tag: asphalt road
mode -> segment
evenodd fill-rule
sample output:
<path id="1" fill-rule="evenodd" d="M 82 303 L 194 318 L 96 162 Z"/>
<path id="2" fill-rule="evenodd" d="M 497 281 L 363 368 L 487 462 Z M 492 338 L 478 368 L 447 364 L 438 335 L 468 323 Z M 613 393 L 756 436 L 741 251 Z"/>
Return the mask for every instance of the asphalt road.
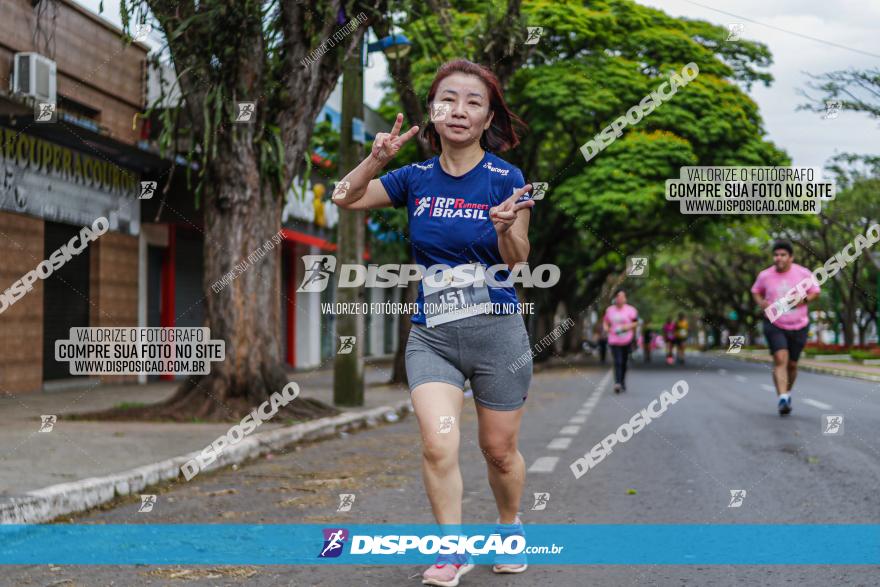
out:
<path id="1" fill-rule="evenodd" d="M 880 523 L 880 391 L 879 384 L 802 372 L 795 387 L 793 413 L 784 419 L 777 416 L 768 366 L 708 356 L 692 358 L 684 367 L 636 363 L 629 376 L 627 393 L 615 396 L 610 390 L 608 368 L 574 366 L 535 374 L 521 433 L 521 450 L 530 469 L 523 506 L 525 524 L 705 524 Z M 152 513 L 138 513 L 139 499 L 130 498 L 75 519 L 79 523 L 431 523 L 433 519 L 421 484 L 419 435 L 414 417 L 401 422 L 298 448 L 231 469 L 201 475 L 189 483 L 162 486 Z M 0 578 L 2 585 L 285 585 L 420 585 L 421 566 L 234 567 L 182 566 L 75 567 L 7 567 Z M 879 585 L 880 568 L 856 566 L 784 566 L 786 555 L 798 544 L 779 544 L 779 566 L 555 566 L 533 565 L 524 575 L 496 576 L 482 565 L 463 578 L 461 585 L 578 585 Z M 679 380 L 687 381 L 688 394 L 578 480 L 572 475 L 568 465 Z M 470 400 L 463 413 L 461 466 L 465 485 L 464 513 L 467 523 L 493 523 L 497 514 L 486 479 L 485 463 L 476 444 L 476 416 Z M 823 414 L 843 415 L 843 434 L 823 435 Z M 340 492 L 356 494 L 351 512 L 336 512 Z M 546 509 L 532 512 L 533 493 L 550 493 Z M 730 507 L 732 490 L 747 491 L 740 507 Z"/>

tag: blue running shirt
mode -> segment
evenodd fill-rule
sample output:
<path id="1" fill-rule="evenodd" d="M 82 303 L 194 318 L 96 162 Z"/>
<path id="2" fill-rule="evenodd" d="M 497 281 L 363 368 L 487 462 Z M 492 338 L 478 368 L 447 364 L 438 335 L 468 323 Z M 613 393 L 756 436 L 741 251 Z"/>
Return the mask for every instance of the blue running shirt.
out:
<path id="1" fill-rule="evenodd" d="M 452 176 L 441 168 L 438 155 L 422 163 L 414 163 L 383 175 L 380 179 L 395 208 L 407 205 L 410 239 L 415 262 L 427 268 L 436 264 L 444 264 L 451 267 L 476 262 L 486 267 L 504 263 L 498 247 L 497 235 L 489 216 L 489 209 L 500 204 L 512 195 L 514 190 L 525 185 L 522 173 L 518 168 L 488 152 L 484 152 L 483 158 L 477 166 L 461 176 Z M 514 287 L 493 287 L 487 283 L 492 304 L 506 304 L 495 308 L 503 310 L 518 302 Z M 425 324 L 423 287 L 421 281 L 418 287 L 417 312 L 412 318 L 412 323 Z M 496 273 L 497 281 L 505 281 L 510 273 L 507 269 Z"/>

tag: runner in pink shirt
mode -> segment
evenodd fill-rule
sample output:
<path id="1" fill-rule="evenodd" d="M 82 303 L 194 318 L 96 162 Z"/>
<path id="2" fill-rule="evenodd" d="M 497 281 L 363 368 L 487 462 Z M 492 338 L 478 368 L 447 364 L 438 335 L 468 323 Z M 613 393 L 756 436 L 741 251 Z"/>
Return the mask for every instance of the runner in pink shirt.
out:
<path id="1" fill-rule="evenodd" d="M 806 343 L 809 326 L 808 303 L 819 296 L 820 290 L 808 269 L 793 262 L 793 247 L 788 241 L 777 241 L 773 246 L 774 265 L 760 272 L 751 290 L 755 300 L 765 313 L 763 328 L 770 352 L 774 359 L 773 378 L 778 397 L 778 409 L 781 416 L 791 412 L 791 391 L 797 375 L 797 362 Z"/>
<path id="2" fill-rule="evenodd" d="M 638 313 L 636 309 L 626 303 L 626 295 L 624 289 L 618 289 L 614 297 L 614 303 L 606 309 L 603 319 L 603 326 L 608 335 L 608 341 L 612 354 L 615 380 L 614 389 L 615 394 L 626 390 L 625 378 L 630 347 L 638 321 Z"/>

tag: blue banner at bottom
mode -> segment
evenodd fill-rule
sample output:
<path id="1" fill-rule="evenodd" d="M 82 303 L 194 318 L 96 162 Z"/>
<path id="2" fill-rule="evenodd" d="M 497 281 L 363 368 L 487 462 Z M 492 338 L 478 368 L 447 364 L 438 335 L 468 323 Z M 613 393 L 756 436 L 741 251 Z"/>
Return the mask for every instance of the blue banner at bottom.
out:
<path id="1" fill-rule="evenodd" d="M 518 559 L 524 555 L 530 564 L 579 565 L 880 565 L 880 525 L 525 525 L 525 540 L 499 532 L 495 525 L 463 525 L 445 536 L 437 525 L 313 524 L 270 525 L 232 524 L 170 524 L 78 525 L 0 525 L 0 564 L 96 564 L 107 565 L 142 564 L 314 565 L 321 564 L 432 564 L 442 549 L 471 552 L 475 564 L 491 564 L 500 550 Z"/>

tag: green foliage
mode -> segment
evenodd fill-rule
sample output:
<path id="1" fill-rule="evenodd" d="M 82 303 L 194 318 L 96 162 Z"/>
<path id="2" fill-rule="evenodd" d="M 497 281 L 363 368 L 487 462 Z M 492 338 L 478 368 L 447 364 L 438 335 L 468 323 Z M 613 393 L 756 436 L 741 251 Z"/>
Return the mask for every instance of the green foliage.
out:
<path id="1" fill-rule="evenodd" d="M 147 405 L 147 404 L 139 402 L 122 402 L 114 406 L 113 410 L 125 410 L 130 409 L 141 408 Z"/>
<path id="2" fill-rule="evenodd" d="M 651 268 L 651 276 L 640 291 L 640 301 L 651 301 L 650 314 L 642 314 L 647 319 L 649 315 L 653 323 L 662 324 L 667 316 L 675 316 L 679 312 L 685 312 L 691 320 L 699 319 L 710 329 L 720 330 L 725 328 L 734 333 L 756 333 L 762 316 L 751 298 L 750 289 L 758 272 L 771 264 L 772 260 L 768 250 L 771 226 L 762 217 L 726 224 L 715 223 L 708 225 L 702 240 L 688 239 L 673 247 L 666 247 L 655 256 Z M 739 318 L 732 320 L 728 315 L 734 310 Z"/>
<path id="3" fill-rule="evenodd" d="M 330 178 L 338 176 L 339 132 L 333 128 L 332 122 L 326 121 L 322 121 L 317 123 L 314 129 L 309 149 L 313 152 L 320 150 L 324 157 L 332 162 L 331 166 L 326 168 L 321 168 L 320 172 L 326 177 Z"/>
<path id="4" fill-rule="evenodd" d="M 850 356 L 855 360 L 859 361 L 868 360 L 875 360 L 880 358 L 880 354 L 876 352 L 864 350 L 853 349 L 849 351 Z"/>

